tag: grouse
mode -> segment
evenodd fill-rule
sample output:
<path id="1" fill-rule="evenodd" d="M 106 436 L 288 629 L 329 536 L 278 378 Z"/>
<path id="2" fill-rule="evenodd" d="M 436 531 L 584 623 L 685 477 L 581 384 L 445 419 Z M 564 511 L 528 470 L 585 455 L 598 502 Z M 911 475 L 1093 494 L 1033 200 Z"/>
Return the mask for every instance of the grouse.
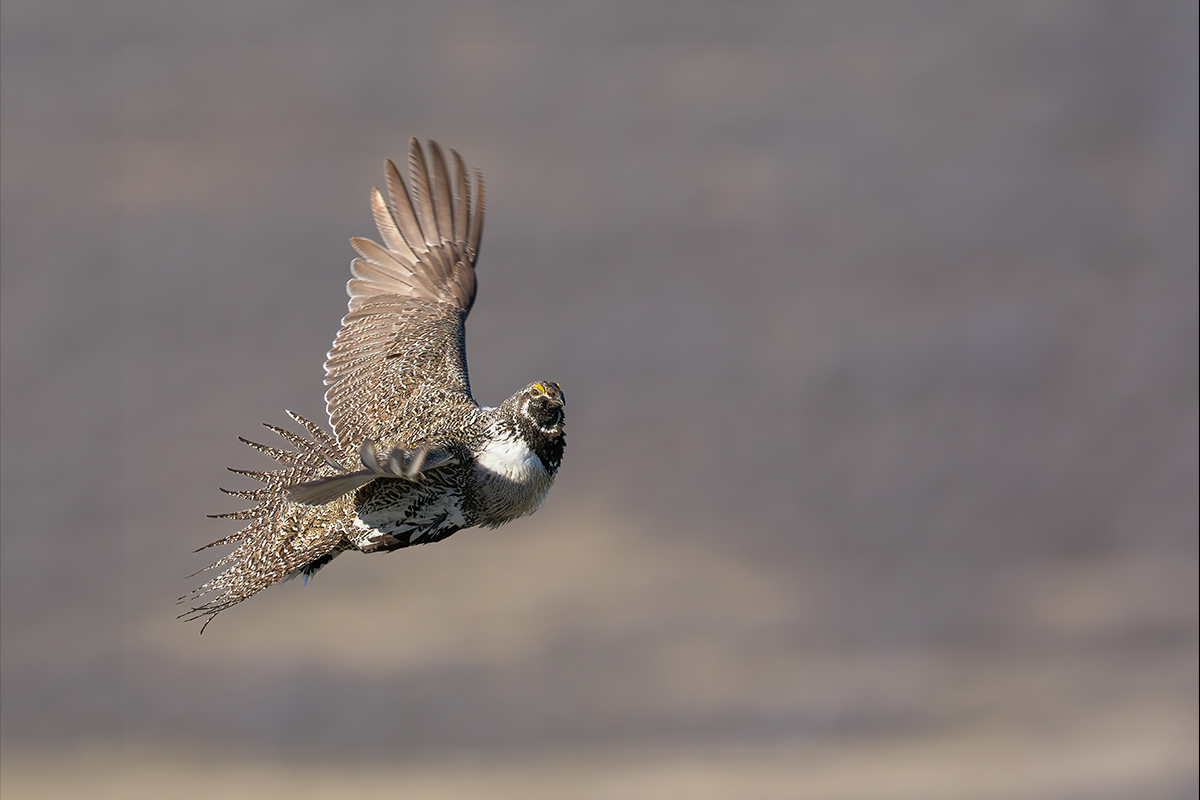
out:
<path id="1" fill-rule="evenodd" d="M 483 174 L 474 170 L 475 202 L 463 158 L 453 149 L 453 181 L 441 148 L 431 140 L 429 161 L 416 138 L 410 141 L 408 187 L 392 160 L 385 164 L 386 197 L 377 187 L 371 191 L 371 207 L 382 244 L 361 237 L 350 240 L 360 257 L 352 261 L 348 310 L 325 362 L 326 403 L 333 434 L 292 411 L 287 413 L 308 435 L 266 424 L 292 448 L 287 450 L 240 439 L 281 465 L 269 471 L 229 470 L 263 484 L 254 490 L 221 490 L 257 504 L 253 508 L 214 517 L 249 521 L 242 529 L 201 548 L 236 544 L 235 549 L 205 569 L 225 569 L 179 601 L 193 605 L 181 618 L 212 620 L 216 615 L 277 582 L 300 575 L 304 580 L 344 551 L 383 552 L 443 540 L 459 530 L 476 526 L 493 528 L 538 510 L 555 478 L 565 449 L 564 394 L 557 382 L 533 381 L 495 408 L 479 406 L 471 394 L 466 364 L 464 324 L 476 294 L 475 268 L 482 228 L 484 197 Z"/>

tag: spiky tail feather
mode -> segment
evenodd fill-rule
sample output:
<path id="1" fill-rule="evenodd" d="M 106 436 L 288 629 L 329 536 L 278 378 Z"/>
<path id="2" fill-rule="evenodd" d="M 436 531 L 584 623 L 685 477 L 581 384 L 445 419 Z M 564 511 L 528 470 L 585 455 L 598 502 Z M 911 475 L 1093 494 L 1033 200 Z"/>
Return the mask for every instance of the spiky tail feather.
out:
<path id="1" fill-rule="evenodd" d="M 352 516 L 353 493 L 319 506 L 297 504 L 287 499 L 286 488 L 318 478 L 335 475 L 353 469 L 353 454 L 343 452 L 329 433 L 301 416 L 289 411 L 289 416 L 307 430 L 310 439 L 275 426 L 265 425 L 294 447 L 295 451 L 273 448 L 239 437 L 244 443 L 277 461 L 283 468 L 263 472 L 229 469 L 263 483 L 259 488 L 244 491 L 221 489 L 227 494 L 259 503 L 251 509 L 211 517 L 250 520 L 241 530 L 198 549 L 236 543 L 235 550 L 195 574 L 223 566 L 225 570 L 177 602 L 192 603 L 207 595 L 215 595 L 181 615 L 181 619 L 193 620 L 206 617 L 205 626 L 219 613 L 313 563 L 349 548 L 346 529 Z"/>

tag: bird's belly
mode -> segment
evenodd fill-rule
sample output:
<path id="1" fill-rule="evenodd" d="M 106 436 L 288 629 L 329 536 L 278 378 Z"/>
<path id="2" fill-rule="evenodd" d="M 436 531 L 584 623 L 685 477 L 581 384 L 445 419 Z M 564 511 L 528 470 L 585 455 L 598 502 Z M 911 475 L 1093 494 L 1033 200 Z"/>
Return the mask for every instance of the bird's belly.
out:
<path id="1" fill-rule="evenodd" d="M 353 524 L 361 534 L 355 541 L 361 547 L 365 544 L 377 544 L 381 536 L 395 540 L 397 547 L 440 538 L 439 534 L 456 531 L 470 526 L 464 507 L 464 495 L 457 487 L 430 486 L 398 480 L 384 480 L 372 496 L 357 506 Z"/>

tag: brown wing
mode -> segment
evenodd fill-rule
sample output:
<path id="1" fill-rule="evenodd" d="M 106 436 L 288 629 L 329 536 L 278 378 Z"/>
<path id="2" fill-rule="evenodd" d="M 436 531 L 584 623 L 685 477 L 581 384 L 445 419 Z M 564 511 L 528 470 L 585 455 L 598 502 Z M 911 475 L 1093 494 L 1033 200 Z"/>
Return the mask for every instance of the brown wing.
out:
<path id="1" fill-rule="evenodd" d="M 442 150 L 431 141 L 432 171 L 419 142 L 413 138 L 409 156 L 411 196 L 392 161 L 386 161 L 387 202 L 378 188 L 372 190 L 371 206 L 383 245 L 359 237 L 350 241 L 361 257 L 352 262 L 352 278 L 348 283 L 349 309 L 325 363 L 327 410 L 340 446 L 357 447 L 364 439 L 372 439 L 400 424 L 409 398 L 425 389 L 470 393 L 465 354 L 464 322 L 474 300 L 476 286 L 474 269 L 482 227 L 484 189 L 482 175 L 475 171 L 477 200 L 473 209 L 464 160 L 454 150 L 455 173 L 452 185 Z"/>

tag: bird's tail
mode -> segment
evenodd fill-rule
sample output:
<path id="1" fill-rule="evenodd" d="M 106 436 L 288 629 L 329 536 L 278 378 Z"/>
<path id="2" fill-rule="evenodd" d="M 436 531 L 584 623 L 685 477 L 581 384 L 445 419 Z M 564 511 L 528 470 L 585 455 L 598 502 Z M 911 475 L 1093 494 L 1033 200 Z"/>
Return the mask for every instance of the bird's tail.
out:
<path id="1" fill-rule="evenodd" d="M 250 520 L 241 530 L 199 549 L 234 543 L 237 548 L 200 572 L 225 566 L 225 570 L 177 602 L 195 604 L 179 618 L 191 620 L 207 617 L 206 626 L 217 614 L 281 580 L 306 570 L 313 571 L 350 546 L 346 537 L 352 514 L 352 494 L 342 496 L 323 505 L 305 505 L 290 500 L 287 488 L 306 482 L 347 472 L 354 455 L 344 452 L 329 433 L 296 413 L 288 412 L 292 419 L 305 428 L 311 439 L 274 426 L 266 425 L 296 449 L 290 450 L 269 447 L 241 438 L 244 443 L 277 461 L 282 468 L 263 472 L 229 469 L 264 484 L 253 490 L 221 490 L 230 495 L 258 503 L 253 507 L 242 511 L 211 516 L 215 518 Z"/>

